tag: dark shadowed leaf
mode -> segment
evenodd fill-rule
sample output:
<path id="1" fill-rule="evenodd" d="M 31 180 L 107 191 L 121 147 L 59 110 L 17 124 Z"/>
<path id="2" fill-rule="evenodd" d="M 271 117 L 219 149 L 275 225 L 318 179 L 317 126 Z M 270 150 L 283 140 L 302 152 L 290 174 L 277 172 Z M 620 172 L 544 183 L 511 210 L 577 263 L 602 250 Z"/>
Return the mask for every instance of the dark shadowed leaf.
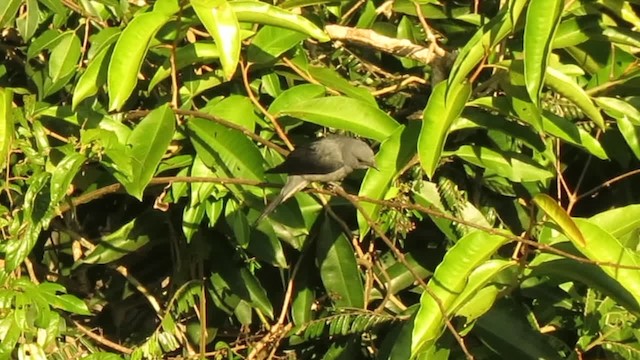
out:
<path id="1" fill-rule="evenodd" d="M 350 308 L 362 308 L 364 305 L 364 291 L 353 249 L 349 241 L 339 229 L 337 225 L 328 217 L 323 220 L 321 230 L 317 240 L 317 256 L 316 260 L 318 264 L 322 281 L 333 303 L 339 308 L 343 307 Z"/>

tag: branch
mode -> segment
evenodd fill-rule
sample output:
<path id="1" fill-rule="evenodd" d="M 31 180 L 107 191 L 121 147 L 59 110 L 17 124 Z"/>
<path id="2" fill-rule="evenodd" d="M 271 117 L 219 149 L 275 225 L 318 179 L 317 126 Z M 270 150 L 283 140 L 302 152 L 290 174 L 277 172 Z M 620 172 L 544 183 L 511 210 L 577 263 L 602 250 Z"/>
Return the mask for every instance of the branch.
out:
<path id="1" fill-rule="evenodd" d="M 625 265 L 609 262 L 594 261 L 586 258 L 574 255 L 556 248 L 552 246 L 518 236 L 501 229 L 497 229 L 481 225 L 447 214 L 435 209 L 416 204 L 377 199 L 345 193 L 348 201 L 352 200 L 366 202 L 389 208 L 415 210 L 430 215 L 457 222 L 463 225 L 468 226 L 486 232 L 490 234 L 504 237 L 512 241 L 520 242 L 531 246 L 541 251 L 545 251 L 583 263 L 627 269 L 640 270 L 640 266 Z M 263 187 L 278 187 L 279 185 L 252 180 L 231 178 L 201 177 L 191 177 L 184 176 L 180 177 L 160 177 L 152 179 L 150 184 L 166 184 L 172 182 L 205 182 L 225 184 L 236 184 Z M 58 208 L 58 214 L 61 214 L 80 204 L 84 204 L 108 194 L 120 191 L 124 187 L 119 183 L 115 183 L 96 190 L 76 198 L 72 199 L 71 203 L 63 204 Z M 324 189 L 309 189 L 309 191 L 316 193 L 332 195 L 341 195 L 336 192 Z M 626 174 L 623 176 L 628 176 L 631 174 Z"/>
<path id="2" fill-rule="evenodd" d="M 394 244 L 378 226 L 374 220 L 370 216 L 362 207 L 356 197 L 353 196 L 347 193 L 340 187 L 335 188 L 336 193 L 349 201 L 363 216 L 369 225 L 374 231 L 379 238 L 383 240 L 383 241 L 392 252 L 396 258 L 410 273 L 413 277 L 421 286 L 425 292 L 433 298 L 439 309 L 446 326 L 450 331 L 453 336 L 458 343 L 465 355 L 467 359 L 473 360 L 473 356 L 469 352 L 461 335 L 457 332 L 450 319 L 442 300 L 432 291 L 416 271 L 408 264 L 404 255 Z"/>
<path id="3" fill-rule="evenodd" d="M 251 130 L 242 126 L 213 115 L 200 111 L 176 109 L 171 110 L 176 114 L 184 116 L 191 116 L 201 118 L 215 122 L 224 126 L 241 132 L 255 141 L 264 145 L 274 150 L 283 155 L 287 155 L 289 152 L 270 141 L 263 138 L 256 134 Z M 150 110 L 135 110 L 137 111 L 132 111 L 127 114 L 127 119 L 133 119 L 143 117 L 149 114 Z"/>
<path id="4" fill-rule="evenodd" d="M 326 25 L 325 30 L 333 40 L 338 40 L 362 45 L 395 55 L 409 58 L 425 64 L 430 64 L 435 60 L 446 56 L 448 54 L 442 49 L 435 46 L 433 50 L 413 43 L 409 40 L 405 39 L 400 39 L 384 36 L 372 30 L 347 27 L 338 25 Z"/>

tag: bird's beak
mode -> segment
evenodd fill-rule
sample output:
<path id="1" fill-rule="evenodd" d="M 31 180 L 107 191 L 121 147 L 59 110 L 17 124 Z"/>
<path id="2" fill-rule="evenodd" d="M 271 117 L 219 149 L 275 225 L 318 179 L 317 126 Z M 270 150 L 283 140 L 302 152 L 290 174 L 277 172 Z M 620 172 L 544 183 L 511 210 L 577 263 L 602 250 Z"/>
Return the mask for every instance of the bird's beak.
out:
<path id="1" fill-rule="evenodd" d="M 376 171 L 380 171 L 375 162 L 374 162 L 369 166 L 372 168 L 376 170 Z"/>

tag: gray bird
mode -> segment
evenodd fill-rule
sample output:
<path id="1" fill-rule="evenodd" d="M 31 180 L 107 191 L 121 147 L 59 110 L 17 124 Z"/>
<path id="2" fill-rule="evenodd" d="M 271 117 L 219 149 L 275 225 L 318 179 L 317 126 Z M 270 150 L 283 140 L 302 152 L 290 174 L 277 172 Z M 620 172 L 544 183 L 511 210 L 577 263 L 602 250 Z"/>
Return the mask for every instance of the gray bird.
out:
<path id="1" fill-rule="evenodd" d="M 312 181 L 327 182 L 340 181 L 356 169 L 376 168 L 374 152 L 364 141 L 357 139 L 339 135 L 331 135 L 296 148 L 288 156 L 283 163 L 265 172 L 268 173 L 288 173 L 288 178 L 280 193 L 265 209 L 255 222 L 256 224 L 272 212 L 278 205 L 291 197 L 297 192 L 303 189 Z"/>

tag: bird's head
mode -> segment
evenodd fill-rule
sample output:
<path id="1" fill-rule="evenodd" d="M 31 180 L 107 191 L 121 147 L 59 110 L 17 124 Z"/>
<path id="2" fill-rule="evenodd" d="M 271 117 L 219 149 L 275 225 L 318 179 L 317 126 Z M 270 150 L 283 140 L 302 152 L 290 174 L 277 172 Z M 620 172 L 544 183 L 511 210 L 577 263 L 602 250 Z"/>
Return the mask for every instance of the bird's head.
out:
<path id="1" fill-rule="evenodd" d="M 373 168 L 377 170 L 375 159 L 375 155 L 372 149 L 363 141 L 353 139 L 355 140 L 351 146 L 349 150 L 351 153 L 351 165 L 353 169 L 362 169 Z"/>

